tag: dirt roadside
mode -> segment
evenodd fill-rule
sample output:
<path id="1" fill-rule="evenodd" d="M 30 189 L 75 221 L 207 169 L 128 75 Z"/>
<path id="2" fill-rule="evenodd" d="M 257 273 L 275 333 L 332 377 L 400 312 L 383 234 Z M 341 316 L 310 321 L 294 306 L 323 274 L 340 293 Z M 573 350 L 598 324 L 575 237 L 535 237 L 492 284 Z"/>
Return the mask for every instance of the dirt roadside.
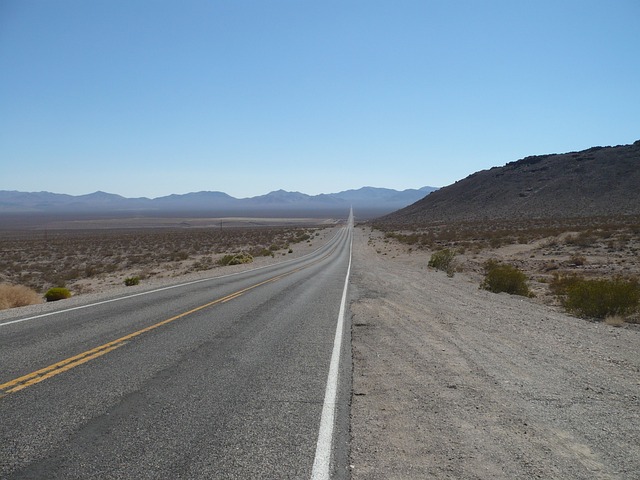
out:
<path id="1" fill-rule="evenodd" d="M 400 248 L 389 254 L 379 254 L 369 241 L 369 229 L 355 228 L 351 283 L 352 297 L 353 396 L 351 410 L 351 471 L 353 479 L 408 479 L 419 478 L 490 479 L 503 478 L 640 479 L 640 327 L 633 325 L 619 328 L 574 318 L 527 298 L 493 294 L 479 289 L 477 281 L 461 274 L 449 279 L 444 273 L 428 270 L 426 253 L 407 253 Z"/>

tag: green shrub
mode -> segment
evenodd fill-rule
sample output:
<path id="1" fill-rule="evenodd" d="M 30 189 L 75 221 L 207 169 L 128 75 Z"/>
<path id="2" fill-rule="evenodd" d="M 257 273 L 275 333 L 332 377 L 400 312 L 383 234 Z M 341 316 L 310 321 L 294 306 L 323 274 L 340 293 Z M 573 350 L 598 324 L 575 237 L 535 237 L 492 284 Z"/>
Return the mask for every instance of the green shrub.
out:
<path id="1" fill-rule="evenodd" d="M 66 299 L 71 297 L 71 292 L 67 288 L 61 287 L 55 287 L 49 289 L 45 294 L 45 298 L 47 302 L 57 301 L 62 299 Z"/>
<path id="2" fill-rule="evenodd" d="M 562 298 L 566 296 L 570 287 L 583 280 L 575 274 L 567 275 L 561 275 L 555 272 L 549 285 L 551 292 L 555 295 Z"/>
<path id="3" fill-rule="evenodd" d="M 448 249 L 443 249 L 432 254 L 428 263 L 428 266 L 436 269 L 444 271 L 450 276 L 454 276 L 454 264 L 455 252 Z"/>
<path id="4" fill-rule="evenodd" d="M 506 264 L 502 264 L 494 260 L 489 260 L 485 265 L 485 278 L 480 287 L 494 293 L 498 293 L 505 292 L 513 295 L 532 296 L 527 284 L 527 278 L 525 274 L 513 265 Z"/>
<path id="5" fill-rule="evenodd" d="M 627 280 L 622 278 L 612 279 L 576 279 L 566 290 L 566 298 L 563 303 L 565 308 L 571 313 L 581 317 L 587 317 L 603 319 L 610 316 L 623 316 L 631 314 L 637 311 L 640 304 L 640 285 L 636 279 Z"/>
<path id="6" fill-rule="evenodd" d="M 140 278 L 139 276 L 135 276 L 133 277 L 129 277 L 125 278 L 124 283 L 127 286 L 134 286 L 139 284 L 140 282 Z"/>
<path id="7" fill-rule="evenodd" d="M 244 264 L 253 262 L 253 258 L 250 254 L 243 252 L 234 254 L 226 255 L 219 259 L 217 263 L 221 266 L 226 266 Z"/>

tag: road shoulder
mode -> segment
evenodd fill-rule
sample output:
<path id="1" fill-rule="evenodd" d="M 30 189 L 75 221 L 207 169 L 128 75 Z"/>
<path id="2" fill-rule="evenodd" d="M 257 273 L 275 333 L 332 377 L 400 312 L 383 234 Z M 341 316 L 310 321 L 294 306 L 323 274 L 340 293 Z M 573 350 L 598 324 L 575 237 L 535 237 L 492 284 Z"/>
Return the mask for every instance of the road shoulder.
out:
<path id="1" fill-rule="evenodd" d="M 573 318 L 528 299 L 478 290 L 478 285 L 459 273 L 453 278 L 428 269 L 425 253 L 397 251 L 386 255 L 376 252 L 369 242 L 370 229 L 355 228 L 354 235 L 352 326 L 353 384 L 351 415 L 351 466 L 353 479 L 434 478 L 633 478 L 640 471 L 639 386 L 640 358 L 640 331 L 636 328 L 618 328 Z"/>

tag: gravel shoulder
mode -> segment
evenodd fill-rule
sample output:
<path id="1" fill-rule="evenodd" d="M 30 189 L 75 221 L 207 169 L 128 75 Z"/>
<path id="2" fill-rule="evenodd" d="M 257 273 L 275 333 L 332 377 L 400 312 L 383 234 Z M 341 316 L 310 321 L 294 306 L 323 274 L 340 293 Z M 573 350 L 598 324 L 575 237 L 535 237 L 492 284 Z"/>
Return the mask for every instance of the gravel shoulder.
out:
<path id="1" fill-rule="evenodd" d="M 427 268 L 426 253 L 408 253 L 400 248 L 383 256 L 370 242 L 370 229 L 355 228 L 351 289 L 353 380 L 351 415 L 351 467 L 353 479 L 453 478 L 458 479 L 568 478 L 575 479 L 640 479 L 640 329 L 635 325 L 616 327 L 575 318 L 526 298 L 493 294 L 479 289 L 477 280 L 459 273 L 453 278 Z"/>

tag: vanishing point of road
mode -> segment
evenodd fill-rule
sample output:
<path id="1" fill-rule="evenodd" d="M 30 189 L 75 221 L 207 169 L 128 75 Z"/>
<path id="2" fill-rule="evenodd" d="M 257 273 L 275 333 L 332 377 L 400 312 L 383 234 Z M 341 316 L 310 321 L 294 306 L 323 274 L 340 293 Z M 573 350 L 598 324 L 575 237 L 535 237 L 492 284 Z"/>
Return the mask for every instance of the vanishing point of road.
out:
<path id="1" fill-rule="evenodd" d="M 305 257 L 237 274 L 203 280 L 71 309 L 60 304 L 59 310 L 31 318 L 18 317 L 0 322 L 0 478 L 94 479 L 159 479 L 339 478 L 347 476 L 348 412 L 350 381 L 349 319 L 345 312 L 351 257 L 352 216 L 329 243 Z"/>

